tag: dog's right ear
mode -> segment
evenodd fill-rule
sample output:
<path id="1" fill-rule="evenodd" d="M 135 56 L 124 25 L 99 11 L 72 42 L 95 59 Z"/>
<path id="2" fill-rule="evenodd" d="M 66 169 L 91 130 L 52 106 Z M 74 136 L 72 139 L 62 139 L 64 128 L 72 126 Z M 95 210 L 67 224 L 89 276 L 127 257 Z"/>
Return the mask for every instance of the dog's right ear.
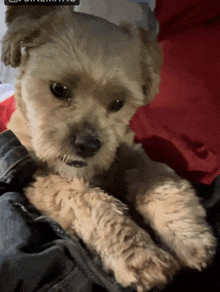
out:
<path id="1" fill-rule="evenodd" d="M 6 16 L 6 22 L 8 29 L 2 41 L 2 60 L 6 66 L 10 65 L 13 67 L 17 67 L 20 65 L 22 56 L 21 51 L 22 47 L 26 47 L 25 48 L 38 46 L 46 42 L 48 33 L 47 28 L 51 26 L 52 19 L 50 17 L 56 17 L 56 13 L 61 10 L 70 10 L 72 6 L 66 6 L 65 8 L 61 6 L 51 6 L 53 5 L 45 6 L 41 6 L 11 5 L 7 7 Z"/>
<path id="2" fill-rule="evenodd" d="M 39 19 L 45 15 L 46 15 L 51 12 L 54 12 L 57 8 L 57 6 L 51 6 L 53 5 L 45 6 L 33 6 L 19 5 L 21 6 L 16 5 L 16 6 L 11 5 L 7 7 L 5 20 L 7 25 L 10 25 L 14 20 L 20 16 L 27 16 L 31 19 Z"/>

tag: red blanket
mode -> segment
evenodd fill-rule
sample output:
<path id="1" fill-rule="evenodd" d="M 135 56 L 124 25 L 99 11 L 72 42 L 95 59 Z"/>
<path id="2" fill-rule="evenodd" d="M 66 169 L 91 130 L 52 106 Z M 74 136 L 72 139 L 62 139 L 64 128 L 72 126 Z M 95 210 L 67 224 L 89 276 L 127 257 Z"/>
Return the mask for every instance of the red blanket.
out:
<path id="1" fill-rule="evenodd" d="M 178 0 L 158 0 L 155 12 L 160 22 L 161 29 L 158 39 L 162 45 L 164 56 L 164 61 L 161 78 L 160 92 L 152 103 L 140 109 L 131 121 L 131 127 L 137 133 L 136 140 L 142 143 L 146 151 L 152 159 L 167 163 L 181 175 L 194 182 L 201 182 L 210 184 L 220 172 L 220 1 L 212 0 L 190 0 L 186 1 Z"/>
<path id="2" fill-rule="evenodd" d="M 176 170 L 180 175 L 194 182 L 199 182 L 210 184 L 220 173 L 220 1 L 212 0 L 190 0 L 186 1 L 178 0 L 158 0 L 155 12 L 160 22 L 161 30 L 158 39 L 162 45 L 164 56 L 164 61 L 161 79 L 160 92 L 152 103 L 140 109 L 133 118 L 131 122 L 131 127 L 136 133 L 136 141 L 142 143 L 146 151 L 151 158 L 166 163 Z M 14 102 L 12 97 L 0 106 L 0 130 L 4 130 L 14 108 Z"/>
<path id="3" fill-rule="evenodd" d="M 15 109 L 15 101 L 13 95 L 2 102 L 0 102 L 0 132 L 2 132 L 7 129 L 7 125 L 10 120 L 11 116 Z"/>

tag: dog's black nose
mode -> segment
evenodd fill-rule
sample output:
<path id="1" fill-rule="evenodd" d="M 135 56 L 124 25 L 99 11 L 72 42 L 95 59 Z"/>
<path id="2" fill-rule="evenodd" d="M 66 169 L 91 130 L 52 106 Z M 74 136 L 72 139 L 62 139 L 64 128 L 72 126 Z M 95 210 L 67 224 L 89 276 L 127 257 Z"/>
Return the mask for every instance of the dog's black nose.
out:
<path id="1" fill-rule="evenodd" d="M 76 154 L 84 158 L 88 158 L 93 156 L 98 152 L 102 145 L 101 141 L 99 140 L 97 136 L 93 135 L 78 134 L 75 139 L 74 144 Z"/>

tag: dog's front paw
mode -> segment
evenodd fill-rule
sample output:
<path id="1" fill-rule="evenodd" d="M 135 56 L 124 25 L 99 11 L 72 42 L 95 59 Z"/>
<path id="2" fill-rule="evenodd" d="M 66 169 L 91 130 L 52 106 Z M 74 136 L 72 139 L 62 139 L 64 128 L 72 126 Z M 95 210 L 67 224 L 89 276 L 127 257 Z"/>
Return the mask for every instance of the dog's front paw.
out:
<path id="1" fill-rule="evenodd" d="M 114 260 L 114 274 L 117 281 L 119 283 L 124 287 L 135 286 L 138 292 L 148 291 L 154 287 L 163 288 L 172 278 L 179 268 L 179 265 L 175 259 L 171 255 L 159 248 L 153 245 L 150 245 L 144 248 L 142 247 L 135 247 L 127 252 L 128 254 L 123 258 L 119 258 Z"/>
<path id="2" fill-rule="evenodd" d="M 191 268 L 199 270 L 199 271 L 207 267 L 213 259 L 216 251 L 216 240 L 211 231 L 210 227 L 209 227 L 205 221 L 203 224 L 199 224 L 194 230 L 191 225 L 191 236 L 187 236 L 186 235 L 184 239 L 184 233 L 182 239 L 176 247 L 176 253 L 180 260 L 185 265 Z"/>

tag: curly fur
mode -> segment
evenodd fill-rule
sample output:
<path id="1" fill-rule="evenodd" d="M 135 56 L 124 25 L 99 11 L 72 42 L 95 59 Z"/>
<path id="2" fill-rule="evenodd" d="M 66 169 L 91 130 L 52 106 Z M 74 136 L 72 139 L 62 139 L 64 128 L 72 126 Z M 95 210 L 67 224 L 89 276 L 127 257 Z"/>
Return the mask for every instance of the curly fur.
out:
<path id="1" fill-rule="evenodd" d="M 35 175 L 35 182 L 26 187 L 25 194 L 33 205 L 42 213 L 57 221 L 70 235 L 80 237 L 92 252 L 98 254 L 101 258 L 105 269 L 113 272 L 117 281 L 124 287 L 134 284 L 139 292 L 166 285 L 180 268 L 185 266 L 200 270 L 208 265 L 215 252 L 215 239 L 205 219 L 206 214 L 189 182 L 180 178 L 165 165 L 150 160 L 139 145 L 135 145 L 133 141 L 134 136 L 129 127 L 129 122 L 132 116 L 139 107 L 153 100 L 158 90 L 160 78 L 161 53 L 158 44 L 149 38 L 147 32 L 133 24 L 124 24 L 119 27 L 100 18 L 73 12 L 67 7 L 48 8 L 41 6 L 39 11 L 36 7 L 9 6 L 6 18 L 8 29 L 3 41 L 2 60 L 8 65 L 19 67 L 15 96 L 17 104 L 17 108 L 8 126 L 28 149 L 39 164 L 39 169 Z M 98 136 L 101 142 L 101 148 L 93 155 L 86 158 L 76 153 L 74 146 L 74 138 L 78 134 Z M 166 251 L 156 245 L 146 230 L 142 229 L 128 216 L 128 209 L 119 199 L 134 207 L 155 232 L 166 247 Z M 69 89 L 70 95 L 69 99 L 59 99 L 51 92 L 50 85 L 52 81 L 61 83 Z M 123 100 L 124 106 L 119 110 L 111 112 L 109 105 L 116 100 Z M 80 168 L 70 166 L 69 161 L 78 161 L 85 164 Z"/>

